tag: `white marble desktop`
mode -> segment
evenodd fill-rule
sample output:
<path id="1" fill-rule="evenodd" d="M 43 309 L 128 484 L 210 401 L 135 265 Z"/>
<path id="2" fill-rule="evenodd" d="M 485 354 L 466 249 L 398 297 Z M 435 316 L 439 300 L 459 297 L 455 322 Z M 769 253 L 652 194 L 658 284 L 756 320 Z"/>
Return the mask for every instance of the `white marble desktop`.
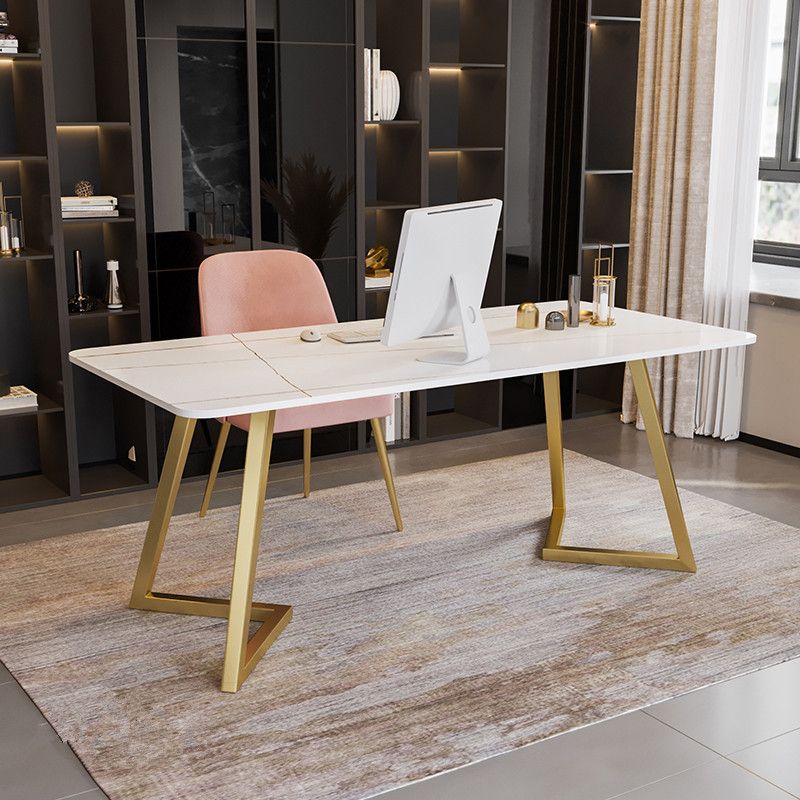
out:
<path id="1" fill-rule="evenodd" d="M 541 323 L 536 331 L 515 328 L 515 306 L 482 310 L 492 350 L 487 358 L 459 367 L 418 362 L 416 357 L 428 349 L 461 349 L 460 335 L 446 339 L 426 339 L 386 349 L 380 343 L 344 344 L 324 336 L 319 343 L 304 343 L 299 338 L 301 328 L 84 349 L 71 352 L 69 361 L 181 417 L 203 419 L 461 384 L 754 344 L 754 334 L 618 309 L 615 327 L 605 328 L 582 323 L 578 329 L 544 331 L 544 317 L 548 311 L 565 309 L 565 302 L 540 303 Z M 322 332 L 350 328 L 359 330 L 380 328 L 381 319 L 319 326 Z"/>

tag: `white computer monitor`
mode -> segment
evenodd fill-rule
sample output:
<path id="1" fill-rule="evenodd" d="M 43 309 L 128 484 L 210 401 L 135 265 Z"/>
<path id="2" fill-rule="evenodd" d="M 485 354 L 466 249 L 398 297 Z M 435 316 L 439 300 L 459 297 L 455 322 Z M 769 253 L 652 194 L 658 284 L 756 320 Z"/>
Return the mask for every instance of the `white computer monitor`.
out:
<path id="1" fill-rule="evenodd" d="M 485 357 L 490 349 L 480 310 L 501 214 L 502 202 L 496 198 L 478 201 L 411 210 L 405 213 L 381 341 L 386 346 L 405 343 L 459 324 L 462 330 L 465 350 L 432 351 L 418 360 L 446 364 L 464 364 Z"/>

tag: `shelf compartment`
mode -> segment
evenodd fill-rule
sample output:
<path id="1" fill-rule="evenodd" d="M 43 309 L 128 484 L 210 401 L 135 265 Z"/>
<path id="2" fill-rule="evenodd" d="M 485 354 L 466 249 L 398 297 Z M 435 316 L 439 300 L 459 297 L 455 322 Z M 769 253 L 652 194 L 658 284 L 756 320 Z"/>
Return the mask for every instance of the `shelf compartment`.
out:
<path id="1" fill-rule="evenodd" d="M 508 0 L 430 0 L 430 43 L 431 61 L 437 63 L 505 63 L 508 43 Z"/>
<path id="2" fill-rule="evenodd" d="M 590 174 L 585 177 L 584 202 L 583 242 L 628 242 L 630 238 L 630 225 L 632 178 L 631 174 Z"/>
<path id="3" fill-rule="evenodd" d="M 22 215 L 25 231 L 26 252 L 35 257 L 50 252 L 53 234 L 52 225 L 52 203 L 48 162 L 43 158 L 0 161 L 0 176 L 7 201 L 7 208 L 16 216 Z M 25 260 L 22 255 L 19 260 Z"/>
<path id="4" fill-rule="evenodd" d="M 133 161 L 130 126 L 75 125 L 58 128 L 58 143 L 60 174 L 60 190 L 62 196 L 74 196 L 74 186 L 80 181 L 87 180 L 93 185 L 95 195 L 112 195 L 119 198 L 130 197 L 134 194 Z M 108 218 L 108 222 L 117 218 Z"/>
<path id="5" fill-rule="evenodd" d="M 147 483 L 147 450 L 146 405 L 144 401 L 77 367 L 72 367 L 73 376 L 80 487 L 81 494 L 117 489 Z M 71 347 L 75 349 L 128 343 L 142 340 L 138 316 L 96 315 L 70 327 Z M 132 451 L 135 455 L 135 461 L 129 457 Z"/>
<path id="6" fill-rule="evenodd" d="M 500 428 L 500 381 L 486 382 L 428 390 L 426 394 L 426 438 L 431 439 L 494 431 Z"/>
<path id="7" fill-rule="evenodd" d="M 409 126 L 374 125 L 366 127 L 364 139 L 365 199 L 366 207 L 388 206 L 413 207 L 420 205 L 422 173 L 421 148 L 421 130 L 419 125 Z"/>
<path id="8" fill-rule="evenodd" d="M 95 220 L 72 220 L 76 224 L 64 225 L 64 255 L 67 272 L 68 297 L 76 293 L 73 251 L 78 250 L 82 252 L 84 271 L 84 290 L 88 296 L 99 298 L 104 296 L 107 278 L 107 260 L 117 260 L 119 264 L 118 275 L 126 306 L 121 312 L 104 309 L 81 316 L 119 316 L 125 313 L 138 313 L 140 298 L 139 273 L 137 259 L 137 239 L 135 225 L 98 225 Z"/>
<path id="9" fill-rule="evenodd" d="M 132 471 L 122 464 L 114 461 L 91 464 L 84 464 L 79 467 L 79 483 L 82 496 L 118 492 L 143 487 L 148 484 L 141 476 Z"/>
<path id="10" fill-rule="evenodd" d="M 43 157 L 47 151 L 46 139 L 41 61 L 35 54 L 0 54 L 0 103 L 4 111 L 0 122 L 0 153 L 17 155 L 3 155 L 3 159 L 19 160 L 32 157 Z M 21 46 L 26 40 L 38 39 L 36 4 L 30 1 L 26 4 L 34 8 L 10 7 L 9 11 L 15 33 L 21 38 Z"/>
<path id="11" fill-rule="evenodd" d="M 0 453 L 0 508 L 5 509 L 65 498 L 69 493 L 65 423 L 64 413 L 56 411 L 52 413 L 21 415 L 5 415 L 0 418 L 0 439 L 3 443 Z"/>
<path id="12" fill-rule="evenodd" d="M 436 205 L 492 198 L 502 198 L 504 193 L 504 154 L 502 150 L 480 151 L 447 151 L 431 151 L 429 163 L 429 197 L 431 205 Z"/>
<path id="13" fill-rule="evenodd" d="M 635 129 L 629 121 L 635 120 L 638 69 L 639 27 L 620 22 L 604 21 L 591 26 L 589 38 L 589 67 L 587 107 L 586 170 L 602 173 L 632 169 Z M 619 120 L 627 121 L 620 125 Z"/>
<path id="14" fill-rule="evenodd" d="M 400 92 L 399 123 L 419 122 L 425 87 L 422 74 L 423 56 L 423 0 L 406 0 L 400 4 L 395 0 L 364 0 L 364 25 L 365 47 L 381 49 L 381 69 L 394 71 L 400 83 Z"/>
<path id="15" fill-rule="evenodd" d="M 430 146 L 432 150 L 468 148 L 503 148 L 505 144 L 506 75 L 504 70 L 487 69 L 455 70 L 435 70 L 430 72 Z"/>
<path id="16" fill-rule="evenodd" d="M 64 500 L 68 497 L 68 491 L 51 481 L 42 473 L 35 474 L 0 478 L 0 509 L 6 511 L 19 509 Z"/>
<path id="17" fill-rule="evenodd" d="M 9 372 L 11 385 L 24 385 L 60 405 L 63 401 L 63 394 L 61 348 L 62 344 L 57 320 L 58 304 L 55 272 L 51 261 L 10 261 L 0 269 L 0 296 L 5 300 L 0 333 L 0 362 Z"/>
<path id="18" fill-rule="evenodd" d="M 55 94 L 56 120 L 74 123 L 95 123 L 100 120 L 130 121 L 129 78 L 137 81 L 137 75 L 128 76 L 125 0 L 61 0 L 50 5 Z"/>

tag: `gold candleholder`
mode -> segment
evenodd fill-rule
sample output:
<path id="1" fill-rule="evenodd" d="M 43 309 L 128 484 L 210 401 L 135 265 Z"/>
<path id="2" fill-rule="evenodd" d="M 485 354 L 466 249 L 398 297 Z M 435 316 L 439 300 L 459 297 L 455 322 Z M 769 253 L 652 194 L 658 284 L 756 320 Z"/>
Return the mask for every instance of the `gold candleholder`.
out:
<path id="1" fill-rule="evenodd" d="M 599 243 L 598 248 L 598 254 L 594 261 L 593 298 L 593 308 L 591 326 L 615 326 L 614 312 L 616 279 L 614 272 L 615 249 L 613 244 L 607 244 Z M 604 249 L 609 249 L 610 255 L 604 255 Z"/>

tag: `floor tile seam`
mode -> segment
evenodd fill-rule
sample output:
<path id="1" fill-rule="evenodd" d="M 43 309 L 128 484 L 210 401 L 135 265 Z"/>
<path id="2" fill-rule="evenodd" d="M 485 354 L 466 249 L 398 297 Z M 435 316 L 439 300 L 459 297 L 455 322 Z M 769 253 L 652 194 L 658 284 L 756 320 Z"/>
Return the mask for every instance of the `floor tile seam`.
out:
<path id="1" fill-rule="evenodd" d="M 605 800 L 619 800 L 629 796 L 642 789 L 662 783 L 675 777 L 712 764 L 725 761 L 742 770 L 748 773 L 761 782 L 771 786 L 779 791 L 787 798 L 798 800 L 798 796 L 791 793 L 764 777 L 745 768 L 741 765 L 731 761 L 724 756 L 718 757 L 689 768 L 625 791 L 620 794 L 616 794 L 602 799 Z"/>
<path id="2" fill-rule="evenodd" d="M 733 760 L 729 757 L 724 755 L 721 758 L 736 767 L 744 771 L 779 790 L 788 798 L 792 798 L 795 800 L 800 800 L 800 796 L 791 793 L 783 787 L 777 784 L 773 781 L 765 776 L 758 773 L 748 767 Z"/>
<path id="3" fill-rule="evenodd" d="M 800 732 L 800 726 L 799 726 L 768 737 L 767 738 L 738 749 L 728 754 L 722 754 L 727 758 L 736 754 L 744 752 L 744 751 L 761 745 L 766 743 L 794 733 Z M 765 667 L 764 669 L 769 669 L 769 667 Z"/>
<path id="4" fill-rule="evenodd" d="M 650 786 L 656 785 L 665 781 L 687 773 L 699 768 L 707 766 L 716 762 L 724 760 L 721 756 L 715 755 L 714 757 L 693 766 L 682 769 L 670 774 L 636 786 L 617 794 L 609 795 L 598 800 L 616 800 L 623 798 Z"/>
<path id="5" fill-rule="evenodd" d="M 789 797 L 800 800 L 800 795 L 792 793 L 783 787 L 775 783 L 770 779 L 747 766 L 735 760 L 733 756 L 759 746 L 768 742 L 774 741 L 784 736 L 800 731 L 800 726 L 747 746 L 722 757 L 729 762 L 773 786 L 783 792 Z"/>
<path id="6" fill-rule="evenodd" d="M 649 706 L 640 710 L 652 719 L 676 733 L 689 740 L 697 744 L 712 753 L 716 756 L 722 758 L 726 758 L 725 754 L 704 743 L 682 730 L 656 716 L 648 710 L 653 706 Z M 676 696 L 680 697 L 681 695 Z"/>

